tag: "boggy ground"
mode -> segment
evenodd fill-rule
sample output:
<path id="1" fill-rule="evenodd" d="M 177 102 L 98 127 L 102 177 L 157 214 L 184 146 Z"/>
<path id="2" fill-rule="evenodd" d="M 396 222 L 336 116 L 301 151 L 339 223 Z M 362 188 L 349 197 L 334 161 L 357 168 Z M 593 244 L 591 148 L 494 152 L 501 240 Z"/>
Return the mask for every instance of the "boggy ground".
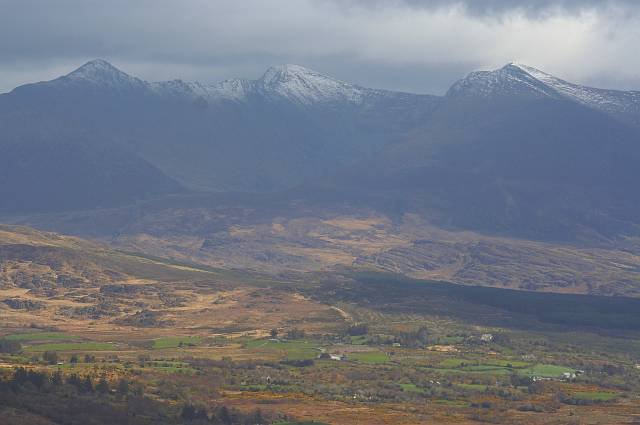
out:
<path id="1" fill-rule="evenodd" d="M 511 309 L 493 299 L 521 303 L 520 295 L 495 289 L 465 297 L 456 288 L 380 274 L 294 274 L 277 277 L 221 270 L 113 251 L 96 244 L 22 228 L 3 228 L 3 256 L 0 263 L 3 278 L 0 290 L 0 369 L 7 380 L 16 367 L 69 377 L 75 374 L 94 382 L 104 377 L 114 392 L 123 378 L 142 389 L 135 395 L 107 394 L 108 402 L 132 412 L 141 407 L 140 393 L 172 423 L 189 423 L 180 413 L 184 405 L 205 406 L 210 415 L 220 405 L 246 412 L 259 408 L 273 419 L 313 420 L 329 424 L 523 423 L 540 424 L 633 424 L 640 414 L 640 335 L 632 328 L 620 327 L 620 317 L 631 304 L 621 304 L 611 313 L 608 298 L 574 299 L 552 294 L 534 300 L 534 309 L 554 313 L 553 307 L 576 315 L 554 321 L 530 312 Z M 5 423 L 60 423 L 56 417 L 29 404 L 13 405 L 9 396 L 1 407 Z M 71 391 L 65 388 L 65 397 L 103 397 L 80 387 Z M 594 326 L 583 320 L 598 310 L 602 324 Z M 22 391 L 32 395 L 35 389 L 27 385 Z M 348 222 L 350 227 L 367 227 L 362 223 Z M 591 310 L 574 310 L 577 304 Z"/>
<path id="2" fill-rule="evenodd" d="M 230 218 L 226 212 L 211 215 L 198 210 L 181 210 L 179 219 L 167 213 L 147 216 L 116 238 L 105 239 L 115 247 L 219 267 L 277 273 L 337 270 L 354 267 L 398 273 L 414 278 L 443 280 L 456 283 L 550 292 L 640 296 L 640 252 L 628 243 L 599 243 L 581 244 L 553 243 L 484 235 L 468 231 L 447 230 L 435 227 L 416 215 L 408 214 L 393 218 L 377 213 L 361 211 L 347 213 L 299 214 L 293 217 L 281 216 L 253 218 Z M 166 220 L 189 221 L 192 227 L 178 229 Z"/>

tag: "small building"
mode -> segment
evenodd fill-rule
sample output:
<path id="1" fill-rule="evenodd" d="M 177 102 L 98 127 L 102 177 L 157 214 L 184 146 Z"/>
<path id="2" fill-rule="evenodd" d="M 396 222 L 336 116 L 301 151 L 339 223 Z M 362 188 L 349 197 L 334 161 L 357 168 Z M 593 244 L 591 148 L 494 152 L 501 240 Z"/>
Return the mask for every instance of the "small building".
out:
<path id="1" fill-rule="evenodd" d="M 493 339 L 493 335 L 489 333 L 484 333 L 486 334 L 482 334 L 480 338 L 481 341 L 487 343 L 492 341 Z"/>
<path id="2" fill-rule="evenodd" d="M 532 379 L 533 382 L 548 381 L 549 381 L 553 378 L 538 376 L 533 376 Z"/>
<path id="3" fill-rule="evenodd" d="M 343 361 L 346 360 L 346 355 L 332 354 L 325 352 L 320 353 L 317 358 L 323 360 Z"/>

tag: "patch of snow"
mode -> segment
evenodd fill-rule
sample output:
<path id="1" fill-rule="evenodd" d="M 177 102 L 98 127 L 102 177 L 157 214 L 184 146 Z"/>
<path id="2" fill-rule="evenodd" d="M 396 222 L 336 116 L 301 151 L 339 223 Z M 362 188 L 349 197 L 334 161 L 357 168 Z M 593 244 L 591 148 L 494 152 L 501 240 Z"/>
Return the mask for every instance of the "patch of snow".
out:
<path id="1" fill-rule="evenodd" d="M 121 90 L 127 88 L 144 88 L 149 84 L 127 74 L 115 67 L 105 60 L 99 59 L 88 62 L 79 68 L 65 76 L 53 81 L 58 84 L 89 84 L 105 88 Z"/>
<path id="2" fill-rule="evenodd" d="M 246 100 L 254 89 L 255 83 L 252 81 L 241 79 L 229 79 L 218 83 L 206 86 L 207 92 L 211 98 L 238 101 Z"/>
<path id="3" fill-rule="evenodd" d="M 640 111 L 640 92 L 636 91 L 625 91 L 601 89 L 584 86 L 568 82 L 532 67 L 522 64 L 513 63 L 512 66 L 517 67 L 556 91 L 561 95 L 585 105 L 608 112 L 635 112 Z"/>
<path id="4" fill-rule="evenodd" d="M 554 91 L 526 72 L 510 64 L 500 69 L 492 71 L 476 71 L 469 74 L 464 78 L 455 83 L 450 89 L 447 95 L 452 96 L 469 94 L 482 97 L 487 97 L 517 95 L 527 95 L 539 97 L 552 96 L 556 95 Z"/>
<path id="5" fill-rule="evenodd" d="M 288 64 L 269 68 L 262 77 L 256 82 L 259 90 L 270 97 L 277 96 L 304 104 L 309 104 L 317 102 L 343 101 L 356 103 L 360 103 L 363 99 L 367 90 L 362 88 L 297 65 Z"/>
<path id="6" fill-rule="evenodd" d="M 125 92 L 133 90 L 156 96 L 192 101 L 201 99 L 211 104 L 226 101 L 242 103 L 254 97 L 259 97 L 273 101 L 287 101 L 307 106 L 318 103 L 348 103 L 361 105 L 387 98 L 396 98 L 400 99 L 411 98 L 415 95 L 365 88 L 345 82 L 301 66 L 288 64 L 269 68 L 258 80 L 232 79 L 214 83 L 187 82 L 179 79 L 157 82 L 147 82 L 124 73 L 105 60 L 97 59 L 87 63 L 69 74 L 47 83 L 60 86 L 79 85 L 88 85 L 116 92 Z"/>
<path id="7" fill-rule="evenodd" d="M 151 83 L 150 87 L 153 89 L 156 94 L 175 97 L 196 98 L 202 98 L 210 102 L 215 102 L 223 100 L 238 101 L 245 100 L 249 95 L 253 86 L 253 82 L 246 80 L 234 79 L 212 84 L 205 84 L 197 82 L 186 82 L 179 80 Z"/>

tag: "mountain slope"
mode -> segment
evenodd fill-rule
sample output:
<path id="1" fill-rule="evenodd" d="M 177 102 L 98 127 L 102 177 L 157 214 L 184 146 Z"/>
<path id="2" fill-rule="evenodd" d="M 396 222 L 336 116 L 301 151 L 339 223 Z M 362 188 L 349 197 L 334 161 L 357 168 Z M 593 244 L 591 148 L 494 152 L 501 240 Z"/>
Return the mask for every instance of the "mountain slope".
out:
<path id="1" fill-rule="evenodd" d="M 232 80 L 211 84 L 175 81 L 151 83 L 133 77 L 98 59 L 57 80 L 24 86 L 0 97 L 0 131 L 5 137 L 0 147 L 15 157 L 15 153 L 43 139 L 49 143 L 26 156 L 54 158 L 58 168 L 48 169 L 34 163 L 29 170 L 5 172 L 5 197 L 18 199 L 27 211 L 45 211 L 51 199 L 37 184 L 26 185 L 19 196 L 9 192 L 16 184 L 11 175 L 24 182 L 47 182 L 63 191 L 58 196 L 69 209 L 118 204 L 180 190 L 179 186 L 204 191 L 269 192 L 302 187 L 277 197 L 299 197 L 328 204 L 348 203 L 379 209 L 393 216 L 415 211 L 442 225 L 537 239 L 571 239 L 608 240 L 638 233 L 640 202 L 635 186 L 640 150 L 636 93 L 594 89 L 572 84 L 522 64 L 509 64 L 499 70 L 475 72 L 454 84 L 444 98 L 362 88 L 296 65 L 271 67 L 257 80 Z M 66 180 L 54 170 L 72 170 L 79 161 L 78 172 L 92 177 Z M 65 140 L 83 140 L 81 154 L 65 154 Z M 7 171 L 24 160 L 6 159 Z M 29 199 L 44 199 L 39 205 L 28 205 Z M 126 179 L 139 182 L 126 187 Z M 117 170 L 123 178 L 113 177 Z"/>
<path id="2" fill-rule="evenodd" d="M 36 212 L 51 212 L 121 205 L 132 203 L 137 200 L 183 191 L 181 186 L 144 160 L 115 145 L 93 145 L 88 142 L 55 138 L 54 141 L 34 140 L 0 144 L 0 212 L 5 213 Z"/>
<path id="3" fill-rule="evenodd" d="M 640 91 L 625 91 L 601 89 L 584 86 L 566 81 L 527 65 L 515 63 L 511 63 L 498 70 L 473 72 L 453 85 L 447 94 L 448 97 L 461 96 L 476 96 L 490 98 L 513 96 L 525 96 L 542 98 L 565 99 L 607 113 L 628 123 L 640 126 Z"/>
<path id="4" fill-rule="evenodd" d="M 352 198 L 394 214 L 418 211 L 442 225 L 543 240 L 599 240 L 639 233 L 640 196 L 635 188 L 639 176 L 637 165 L 640 160 L 640 133 L 637 128 L 622 121 L 619 115 L 602 111 L 598 104 L 587 105 L 532 76 L 521 67 L 508 65 L 496 71 L 474 73 L 453 85 L 443 102 L 424 125 L 417 129 L 404 141 L 386 146 L 378 156 L 336 176 L 320 190 L 337 193 L 344 198 Z"/>
<path id="5" fill-rule="evenodd" d="M 514 65 L 519 67 L 563 96 L 585 105 L 622 118 L 637 125 L 640 125 L 640 91 L 625 91 L 601 89 L 589 87 L 568 82 L 528 66 L 524 65 Z"/>
<path id="6" fill-rule="evenodd" d="M 200 190 L 262 192 L 292 187 L 305 180 L 328 174 L 339 167 L 369 156 L 391 141 L 401 138 L 408 130 L 424 120 L 441 100 L 437 97 L 398 93 L 362 88 L 296 65 L 285 65 L 271 68 L 258 80 L 229 80 L 214 84 L 190 83 L 177 80 L 167 82 L 151 83 L 129 76 L 103 60 L 89 62 L 70 74 L 51 81 L 22 86 L 0 97 L 0 132 L 10 139 L 30 139 L 53 133 L 73 137 L 85 136 L 102 140 L 113 140 L 188 188 Z"/>
<path id="7" fill-rule="evenodd" d="M 0 290 L 8 290 L 22 288 L 45 298 L 52 293 L 61 293 L 80 288 L 107 286 L 116 283 L 124 283 L 132 280 L 159 279 L 209 278 L 215 273 L 168 263 L 160 260 L 154 261 L 141 257 L 112 250 L 103 245 L 78 238 L 33 229 L 28 227 L 0 225 Z"/>

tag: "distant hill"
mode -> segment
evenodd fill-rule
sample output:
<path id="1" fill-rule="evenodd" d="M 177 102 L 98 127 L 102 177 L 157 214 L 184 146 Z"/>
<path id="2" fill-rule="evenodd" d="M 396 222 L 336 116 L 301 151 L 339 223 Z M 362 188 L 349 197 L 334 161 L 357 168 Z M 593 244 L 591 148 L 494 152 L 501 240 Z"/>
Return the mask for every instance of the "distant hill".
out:
<path id="1" fill-rule="evenodd" d="M 122 283 L 134 279 L 164 280 L 195 279 L 211 278 L 215 273 L 209 269 L 197 269 L 159 259 L 151 259 L 113 250 L 104 245 L 74 237 L 36 230 L 29 227 L 0 225 L 0 289 L 22 288 L 45 298 L 57 292 L 64 292 L 78 288 L 97 288 L 115 283 Z"/>

